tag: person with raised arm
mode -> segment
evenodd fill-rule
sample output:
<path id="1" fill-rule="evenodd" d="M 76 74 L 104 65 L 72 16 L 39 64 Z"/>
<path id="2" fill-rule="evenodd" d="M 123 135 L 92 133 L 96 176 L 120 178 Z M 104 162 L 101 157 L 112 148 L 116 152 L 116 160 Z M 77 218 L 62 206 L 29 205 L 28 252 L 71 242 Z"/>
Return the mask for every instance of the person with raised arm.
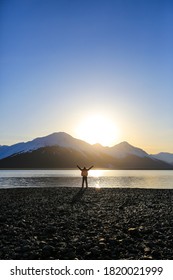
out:
<path id="1" fill-rule="evenodd" d="M 81 170 L 82 182 L 82 188 L 84 188 L 84 182 L 86 184 L 86 188 L 88 188 L 88 180 L 87 182 L 88 171 L 92 168 L 94 167 L 92 166 L 88 168 L 84 167 L 85 168 L 82 168 L 77 165 L 77 167 Z"/>

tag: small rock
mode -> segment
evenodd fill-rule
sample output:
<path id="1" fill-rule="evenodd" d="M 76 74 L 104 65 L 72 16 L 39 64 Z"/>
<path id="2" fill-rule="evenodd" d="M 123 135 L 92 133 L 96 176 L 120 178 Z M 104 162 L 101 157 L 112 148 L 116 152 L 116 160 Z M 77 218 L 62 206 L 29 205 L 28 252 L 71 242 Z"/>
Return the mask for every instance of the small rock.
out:
<path id="1" fill-rule="evenodd" d="M 147 254 L 151 252 L 151 249 L 149 247 L 145 247 L 144 250 L 145 253 Z"/>
<path id="2" fill-rule="evenodd" d="M 101 238 L 100 237 L 99 242 L 105 242 L 105 238 Z"/>
<path id="3" fill-rule="evenodd" d="M 99 247 L 103 249 L 107 248 L 106 247 L 106 244 L 103 242 L 99 242 Z"/>
<path id="4" fill-rule="evenodd" d="M 153 259 L 152 256 L 144 255 L 143 259 L 146 260 L 152 260 Z"/>
<path id="5" fill-rule="evenodd" d="M 47 256 L 47 257 L 51 255 L 55 250 L 55 248 L 53 246 L 49 245 L 45 245 L 42 249 L 43 255 Z"/>
<path id="6" fill-rule="evenodd" d="M 100 254 L 100 250 L 98 246 L 96 246 L 92 248 L 91 251 L 94 256 L 95 254 L 95 256 Z"/>
<path id="7" fill-rule="evenodd" d="M 128 231 L 131 235 L 133 235 L 137 236 L 139 233 L 137 228 L 129 228 Z"/>

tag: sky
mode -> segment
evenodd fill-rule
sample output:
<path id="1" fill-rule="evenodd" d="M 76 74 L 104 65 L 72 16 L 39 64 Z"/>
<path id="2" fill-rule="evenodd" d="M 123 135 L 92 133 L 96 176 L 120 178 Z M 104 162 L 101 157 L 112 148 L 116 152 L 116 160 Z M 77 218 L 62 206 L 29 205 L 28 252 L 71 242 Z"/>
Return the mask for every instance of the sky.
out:
<path id="1" fill-rule="evenodd" d="M 102 144 L 112 146 L 121 142 L 125 141 L 150 153 L 167 152 L 173 153 L 173 27 L 173 0 L 7 0 L 1 0 L 0 5 L 0 122 L 0 145 L 9 145 L 19 142 L 24 142 L 56 132 L 63 131 L 77 138 L 92 142 L 96 141 Z"/>

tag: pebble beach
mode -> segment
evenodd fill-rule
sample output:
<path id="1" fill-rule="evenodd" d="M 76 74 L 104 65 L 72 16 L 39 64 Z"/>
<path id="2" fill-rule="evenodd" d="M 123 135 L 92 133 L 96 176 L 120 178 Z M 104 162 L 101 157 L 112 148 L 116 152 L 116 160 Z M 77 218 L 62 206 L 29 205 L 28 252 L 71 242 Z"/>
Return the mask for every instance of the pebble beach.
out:
<path id="1" fill-rule="evenodd" d="M 0 259 L 9 260 L 20 260 L 29 259 L 36 260 L 40 259 L 83 260 L 105 260 L 119 259 L 130 260 L 148 260 L 173 259 L 173 189 L 145 189 L 119 188 L 115 189 L 103 188 L 97 189 L 91 188 L 85 189 L 65 187 L 23 188 L 0 189 Z"/>

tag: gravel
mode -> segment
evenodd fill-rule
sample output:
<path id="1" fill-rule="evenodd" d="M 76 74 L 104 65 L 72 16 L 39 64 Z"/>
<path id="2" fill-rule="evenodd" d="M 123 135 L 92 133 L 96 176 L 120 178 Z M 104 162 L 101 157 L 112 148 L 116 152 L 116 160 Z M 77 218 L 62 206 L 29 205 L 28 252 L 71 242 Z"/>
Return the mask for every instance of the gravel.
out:
<path id="1" fill-rule="evenodd" d="M 120 259 L 133 260 L 144 259 L 148 260 L 153 259 L 173 259 L 173 190 L 167 189 L 96 189 L 92 188 L 83 190 L 76 188 L 64 187 L 50 188 L 28 188 L 0 189 L 0 259 L 11 259 L 15 260 L 24 259 L 60 259 L 64 260 L 73 259 L 85 260 L 90 259 L 100 260 L 101 259 Z"/>

